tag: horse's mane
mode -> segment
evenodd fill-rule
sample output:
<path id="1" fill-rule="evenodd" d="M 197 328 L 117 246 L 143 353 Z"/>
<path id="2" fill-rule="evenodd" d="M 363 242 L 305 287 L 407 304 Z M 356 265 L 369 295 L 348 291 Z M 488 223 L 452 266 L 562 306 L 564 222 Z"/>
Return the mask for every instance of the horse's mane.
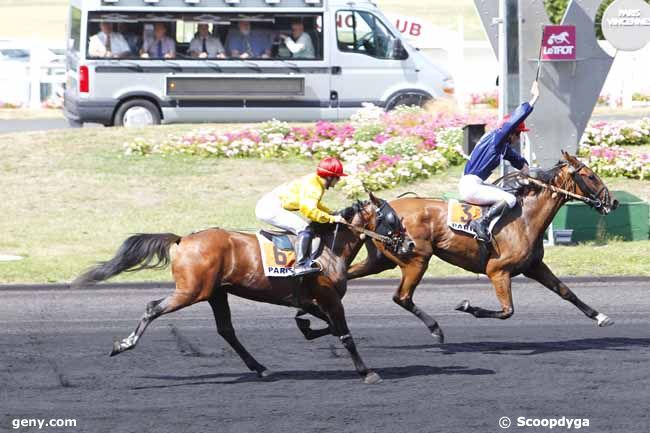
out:
<path id="1" fill-rule="evenodd" d="M 494 181 L 493 185 L 497 186 L 507 191 L 521 193 L 531 190 L 538 191 L 541 189 L 536 184 L 521 182 L 526 178 L 517 171 L 508 174 Z M 548 169 L 531 169 L 529 176 L 542 182 L 548 184 L 552 184 L 562 168 L 567 165 L 567 161 L 559 161 L 556 165 Z"/>

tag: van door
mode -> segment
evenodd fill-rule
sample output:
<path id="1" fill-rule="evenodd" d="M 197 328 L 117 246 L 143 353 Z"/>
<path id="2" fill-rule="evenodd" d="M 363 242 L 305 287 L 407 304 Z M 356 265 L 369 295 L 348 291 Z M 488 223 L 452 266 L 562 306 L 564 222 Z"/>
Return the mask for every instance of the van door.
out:
<path id="1" fill-rule="evenodd" d="M 381 20 L 377 15 L 367 10 L 337 10 L 335 19 L 336 31 L 336 40 L 332 51 L 332 93 L 338 96 L 339 119 L 347 118 L 359 109 L 364 102 L 369 102 L 382 107 L 385 103 L 384 97 L 396 90 L 409 87 L 407 83 L 416 83 L 417 73 L 413 62 L 409 60 L 407 50 L 397 48 L 400 46 L 398 39 Z"/>

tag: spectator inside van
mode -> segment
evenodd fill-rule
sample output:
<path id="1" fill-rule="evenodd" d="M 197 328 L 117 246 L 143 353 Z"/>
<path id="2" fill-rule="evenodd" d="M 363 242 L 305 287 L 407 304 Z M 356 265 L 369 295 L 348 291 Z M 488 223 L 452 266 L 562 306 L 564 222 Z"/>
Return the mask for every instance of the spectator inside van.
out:
<path id="1" fill-rule="evenodd" d="M 125 57 L 129 56 L 131 53 L 129 46 L 123 35 L 117 32 L 113 32 L 113 24 L 108 22 L 100 22 L 100 32 L 90 38 L 88 49 L 88 54 L 92 57 L 102 57 L 106 58 Z"/>
<path id="2" fill-rule="evenodd" d="M 143 44 L 140 27 L 137 23 L 132 23 L 120 22 L 117 26 L 117 30 L 123 35 L 129 47 L 130 51 L 130 55 L 137 56 Z"/>
<path id="3" fill-rule="evenodd" d="M 315 58 L 315 51 L 313 43 L 309 34 L 305 32 L 303 20 L 299 18 L 293 20 L 291 23 L 291 34 L 287 35 L 282 33 L 278 35 L 282 43 L 278 50 L 278 56 L 283 58 L 287 57 L 294 58 L 311 59 Z"/>
<path id="4" fill-rule="evenodd" d="M 167 59 L 172 59 L 176 57 L 176 45 L 174 40 L 167 36 L 167 26 L 163 23 L 155 23 L 153 38 L 149 38 L 145 39 L 141 52 L 141 57 L 144 58 Z"/>
<path id="5" fill-rule="evenodd" d="M 218 37 L 213 36 L 210 32 L 209 24 L 205 23 L 198 24 L 197 34 L 190 43 L 188 54 L 195 58 L 225 58 L 225 50 L 221 42 Z"/>
<path id="6" fill-rule="evenodd" d="M 272 40 L 270 32 L 263 30 L 251 29 L 251 25 L 250 21 L 239 21 L 237 29 L 231 29 L 228 34 L 226 47 L 231 57 L 243 59 L 250 58 L 265 58 L 267 59 L 271 57 Z"/>

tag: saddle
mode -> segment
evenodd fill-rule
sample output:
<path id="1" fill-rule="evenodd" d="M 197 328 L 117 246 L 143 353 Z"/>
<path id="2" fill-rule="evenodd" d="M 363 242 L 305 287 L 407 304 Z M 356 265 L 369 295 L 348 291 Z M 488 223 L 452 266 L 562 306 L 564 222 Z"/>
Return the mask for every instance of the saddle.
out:
<path id="1" fill-rule="evenodd" d="M 476 235 L 475 231 L 471 229 L 469 225 L 472 220 L 479 219 L 490 206 L 481 206 L 454 199 L 450 199 L 448 205 L 448 219 L 447 223 L 450 228 L 471 234 Z M 531 187 L 518 172 L 513 172 L 496 180 L 492 185 L 513 194 L 519 199 L 525 188 Z M 543 181 L 546 180 L 547 173 L 541 170 L 531 169 L 529 176 Z M 489 228 L 490 235 L 493 229 L 498 223 L 502 216 L 499 216 L 491 221 Z"/>
<path id="2" fill-rule="evenodd" d="M 263 262 L 264 272 L 267 277 L 292 277 L 296 257 L 294 245 L 297 237 L 293 234 L 285 231 L 265 230 L 260 230 L 257 235 Z M 311 257 L 312 261 L 316 261 L 321 255 L 324 246 L 319 235 L 317 233 L 312 240 L 311 251 Z"/>

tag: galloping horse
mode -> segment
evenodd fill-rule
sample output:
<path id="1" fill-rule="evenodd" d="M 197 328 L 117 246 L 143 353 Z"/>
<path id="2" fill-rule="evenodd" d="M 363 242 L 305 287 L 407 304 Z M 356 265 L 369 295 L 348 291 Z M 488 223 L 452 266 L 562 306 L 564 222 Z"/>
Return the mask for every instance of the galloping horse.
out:
<path id="1" fill-rule="evenodd" d="M 175 291 L 165 298 L 149 302 L 143 315 L 134 332 L 121 341 L 115 342 L 111 356 L 134 348 L 149 324 L 156 318 L 196 303 L 207 300 L 212 308 L 218 332 L 235 350 L 250 370 L 262 377 L 268 376 L 270 371 L 251 356 L 237 338 L 232 324 L 228 298 L 230 294 L 256 301 L 293 307 L 294 293 L 301 292 L 305 295 L 299 298 L 300 308 L 328 322 L 331 333 L 339 338 L 352 357 L 355 367 L 365 383 L 372 384 L 381 381 L 380 376 L 366 367 L 359 354 L 348 328 L 341 299 L 346 292 L 347 284 L 346 271 L 362 242 L 355 232 L 362 231 L 378 238 L 389 240 L 388 236 L 366 230 L 366 226 L 383 227 L 386 233 L 400 231 L 399 220 L 394 218 L 386 224 L 378 214 L 376 203 L 369 201 L 358 207 L 349 220 L 350 224 L 333 233 L 324 229 L 321 240 L 326 245 L 318 261 L 323 269 L 321 273 L 300 278 L 269 278 L 265 276 L 258 241 L 254 234 L 228 231 L 216 228 L 202 231 L 182 237 L 171 233 L 157 234 L 138 234 L 126 239 L 113 258 L 90 269 L 72 284 L 76 288 L 105 280 L 122 272 L 165 267 L 171 262 L 172 272 L 176 285 Z M 169 258 L 171 245 L 177 245 L 173 258 Z"/>
<path id="2" fill-rule="evenodd" d="M 512 316 L 514 311 L 511 289 L 511 277 L 521 274 L 535 280 L 574 305 L 600 326 L 611 326 L 614 321 L 581 301 L 563 282 L 558 279 L 544 262 L 543 234 L 562 205 L 572 199 L 583 200 L 601 214 L 607 214 L 618 206 L 618 201 L 612 198 L 607 188 L 593 171 L 573 156 L 562 151 L 564 159 L 551 169 L 538 174 L 538 178 L 527 178 L 518 173 L 508 176 L 509 180 L 521 179 L 524 183 L 521 192 L 521 205 L 510 210 L 495 227 L 492 247 L 487 247 L 476 240 L 470 235 L 452 230 L 447 225 L 447 202 L 441 199 L 401 198 L 390 202 L 391 206 L 403 220 L 407 233 L 416 244 L 412 255 L 398 256 L 372 240 L 366 242 L 368 259 L 349 268 L 348 279 L 359 278 L 399 266 L 402 274 L 401 281 L 393 298 L 394 302 L 412 313 L 424 323 L 438 342 L 444 343 L 443 331 L 434 319 L 416 306 L 413 300 L 413 294 L 428 266 L 430 259 L 434 254 L 445 261 L 474 273 L 487 274 L 496 291 L 501 307 L 500 312 L 473 306 L 466 299 L 455 308 L 476 317 L 506 319 Z"/>

